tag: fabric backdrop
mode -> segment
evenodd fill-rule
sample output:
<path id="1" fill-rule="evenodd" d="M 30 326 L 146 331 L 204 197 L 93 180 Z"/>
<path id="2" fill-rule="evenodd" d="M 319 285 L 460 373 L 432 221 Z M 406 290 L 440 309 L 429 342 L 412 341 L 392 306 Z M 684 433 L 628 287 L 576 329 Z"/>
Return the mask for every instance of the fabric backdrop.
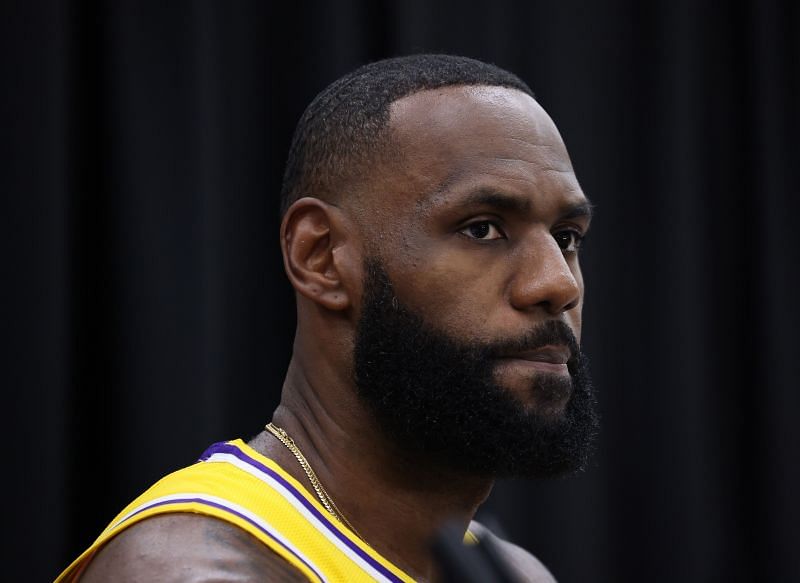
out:
<path id="1" fill-rule="evenodd" d="M 799 212 L 800 5 L 792 0 L 514 1 L 343 0 L 335 2 L 51 2 L 2 3 L 2 214 L 4 225 L 2 298 L 4 427 L 11 456 L 4 465 L 5 524 L 4 571 L 29 581 L 52 579 L 130 499 L 165 472 L 192 462 L 209 443 L 260 432 L 277 401 L 295 326 L 293 296 L 282 271 L 277 237 L 279 184 L 292 130 L 306 104 L 330 81 L 368 60 L 415 52 L 453 52 L 497 63 L 527 80 L 562 131 L 584 190 L 597 205 L 596 222 L 583 254 L 587 285 L 585 345 L 600 394 L 604 430 L 591 469 L 578 478 L 543 482 L 515 481 L 498 484 L 483 514 L 543 560 L 563 582 L 800 581 L 798 492 L 800 455 L 797 333 L 798 246 L 794 230 Z"/>

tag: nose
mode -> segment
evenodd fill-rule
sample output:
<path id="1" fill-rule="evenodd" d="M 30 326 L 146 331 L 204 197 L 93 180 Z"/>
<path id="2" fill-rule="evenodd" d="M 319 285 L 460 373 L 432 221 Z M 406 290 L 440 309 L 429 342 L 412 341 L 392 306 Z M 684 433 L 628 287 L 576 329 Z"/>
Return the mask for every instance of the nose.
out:
<path id="1" fill-rule="evenodd" d="M 522 255 L 512 281 L 510 293 L 510 302 L 516 310 L 529 310 L 534 307 L 542 308 L 552 315 L 558 315 L 579 305 L 582 293 L 582 287 L 578 280 L 580 275 L 573 272 L 563 252 L 553 237 L 548 232 L 546 236 L 538 237 L 536 242 Z"/>

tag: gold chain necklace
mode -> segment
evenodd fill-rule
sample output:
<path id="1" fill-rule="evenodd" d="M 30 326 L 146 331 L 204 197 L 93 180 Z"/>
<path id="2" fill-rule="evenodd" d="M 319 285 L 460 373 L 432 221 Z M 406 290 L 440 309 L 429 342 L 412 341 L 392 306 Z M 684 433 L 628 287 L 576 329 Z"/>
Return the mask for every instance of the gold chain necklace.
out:
<path id="1" fill-rule="evenodd" d="M 336 519 L 345 525 L 362 540 L 363 538 L 346 518 L 322 485 L 316 474 L 299 448 L 285 430 L 270 422 L 264 427 L 274 436 L 292 453 L 297 460 L 307 476 L 320 501 L 327 511 Z"/>

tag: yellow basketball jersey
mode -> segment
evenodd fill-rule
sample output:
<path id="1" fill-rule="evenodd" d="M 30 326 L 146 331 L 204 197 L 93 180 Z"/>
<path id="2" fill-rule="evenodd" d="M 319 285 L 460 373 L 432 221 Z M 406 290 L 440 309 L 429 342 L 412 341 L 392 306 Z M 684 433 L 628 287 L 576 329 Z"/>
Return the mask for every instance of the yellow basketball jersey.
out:
<path id="1" fill-rule="evenodd" d="M 200 513 L 229 522 L 248 532 L 301 571 L 311 581 L 349 582 L 372 581 L 408 582 L 414 580 L 372 549 L 332 516 L 300 484 L 273 461 L 261 455 L 240 440 L 214 444 L 204 452 L 198 463 L 166 476 L 130 504 L 116 517 L 91 546 L 72 563 L 57 579 L 57 583 L 73 582 L 88 564 L 92 556 L 109 540 L 135 523 L 158 514 L 180 512 Z"/>

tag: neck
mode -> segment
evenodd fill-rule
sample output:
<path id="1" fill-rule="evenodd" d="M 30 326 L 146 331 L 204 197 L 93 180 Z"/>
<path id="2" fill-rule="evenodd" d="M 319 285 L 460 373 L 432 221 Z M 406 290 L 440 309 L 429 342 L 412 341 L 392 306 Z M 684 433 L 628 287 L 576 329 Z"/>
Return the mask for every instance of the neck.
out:
<path id="1" fill-rule="evenodd" d="M 317 385 L 293 359 L 284 386 L 282 400 L 273 417 L 273 422 L 285 430 L 304 454 L 320 481 L 347 519 L 370 546 L 414 577 L 429 580 L 435 575 L 430 543 L 440 527 L 447 521 L 462 525 L 465 531 L 479 506 L 491 491 L 492 480 L 453 473 L 435 464 L 411 457 L 395 444 L 389 442 L 357 399 L 355 389 L 349 381 L 315 366 L 316 378 L 325 379 L 324 386 Z M 278 462 L 316 497 L 308 478 L 291 452 L 271 434 L 262 433 L 250 445 Z"/>

